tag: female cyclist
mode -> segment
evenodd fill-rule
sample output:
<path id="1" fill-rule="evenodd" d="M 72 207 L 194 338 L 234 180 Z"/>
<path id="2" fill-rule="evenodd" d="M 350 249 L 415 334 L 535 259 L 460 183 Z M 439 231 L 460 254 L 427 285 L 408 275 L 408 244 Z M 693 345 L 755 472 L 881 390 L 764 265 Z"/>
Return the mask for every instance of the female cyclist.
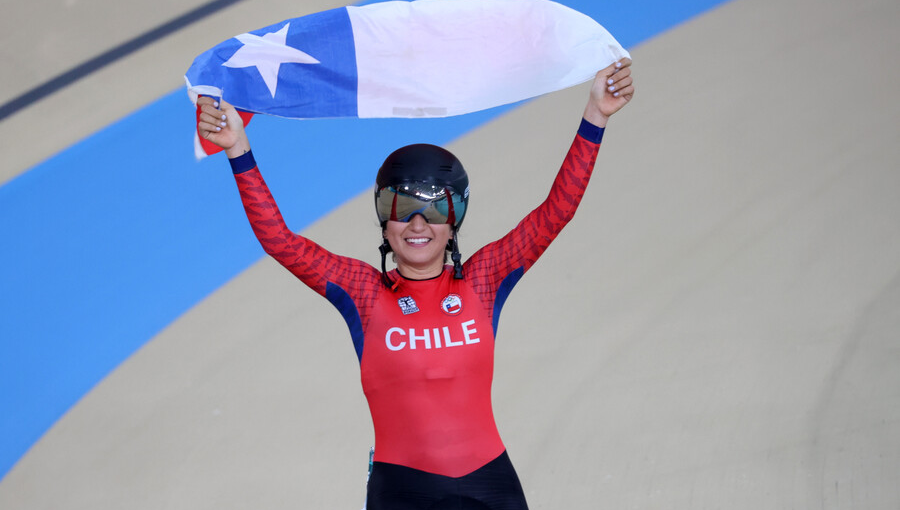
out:
<path id="1" fill-rule="evenodd" d="M 468 176 L 455 155 L 434 145 L 418 144 L 399 149 L 386 158 L 376 177 L 375 203 L 382 230 L 381 271 L 361 261 L 333 254 L 287 228 L 254 160 L 240 116 L 229 104 L 206 97 L 198 99 L 200 135 L 223 148 L 229 159 L 250 225 L 266 252 L 339 310 L 348 326 L 360 363 L 361 379 L 375 428 L 375 455 L 367 495 L 367 510 L 522 510 L 527 508 L 522 488 L 499 435 L 492 412 L 491 395 L 494 337 L 500 312 L 512 288 L 541 255 L 574 214 L 589 180 L 608 119 L 633 98 L 630 60 L 622 60 L 597 73 L 579 130 L 545 201 L 502 238 L 482 248 L 462 263 L 455 237 L 465 215 L 469 197 Z M 397 268 L 387 272 L 385 259 L 392 252 Z M 448 252 L 453 263 L 446 266 Z"/>

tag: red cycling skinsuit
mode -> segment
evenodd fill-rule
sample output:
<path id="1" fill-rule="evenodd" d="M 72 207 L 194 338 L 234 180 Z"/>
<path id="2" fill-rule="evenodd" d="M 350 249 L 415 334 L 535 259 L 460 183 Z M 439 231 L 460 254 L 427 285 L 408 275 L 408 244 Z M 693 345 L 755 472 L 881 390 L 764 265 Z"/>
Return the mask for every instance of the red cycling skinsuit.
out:
<path id="1" fill-rule="evenodd" d="M 545 200 L 503 238 L 480 249 L 463 264 L 463 280 L 454 279 L 450 265 L 437 278 L 422 281 L 406 280 L 394 270 L 389 276 L 400 284 L 395 292 L 384 286 L 379 270 L 359 260 L 336 255 L 288 229 L 250 153 L 230 161 L 250 225 L 266 252 L 338 309 L 348 325 L 360 363 L 362 385 L 369 404 L 375 431 L 375 460 L 455 478 L 471 473 L 501 455 L 505 450 L 494 421 L 491 400 L 494 342 L 500 311 L 510 291 L 573 216 L 588 183 L 597 156 L 602 130 L 584 121 Z"/>

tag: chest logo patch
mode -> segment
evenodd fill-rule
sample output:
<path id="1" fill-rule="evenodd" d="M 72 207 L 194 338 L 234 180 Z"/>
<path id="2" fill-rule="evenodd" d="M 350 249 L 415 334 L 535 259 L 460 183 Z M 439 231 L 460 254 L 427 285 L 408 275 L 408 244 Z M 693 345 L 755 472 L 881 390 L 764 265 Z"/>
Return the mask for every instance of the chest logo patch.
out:
<path id="1" fill-rule="evenodd" d="M 451 294 L 444 298 L 441 304 L 441 308 L 446 314 L 451 315 L 455 315 L 459 314 L 462 310 L 462 302 L 460 296 L 455 294 Z"/>
<path id="2" fill-rule="evenodd" d="M 418 312 L 419 310 L 415 301 L 411 296 L 405 296 L 398 299 L 398 303 L 400 307 L 403 314 L 407 315 Z"/>

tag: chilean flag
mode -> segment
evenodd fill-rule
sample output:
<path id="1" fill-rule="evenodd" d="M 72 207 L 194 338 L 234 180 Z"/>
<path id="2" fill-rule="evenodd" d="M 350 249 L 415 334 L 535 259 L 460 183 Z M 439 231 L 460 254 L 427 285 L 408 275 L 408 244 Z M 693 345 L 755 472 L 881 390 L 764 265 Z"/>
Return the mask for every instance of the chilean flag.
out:
<path id="1" fill-rule="evenodd" d="M 288 20 L 228 39 L 197 57 L 185 75 L 189 95 L 195 103 L 199 94 L 221 97 L 242 111 L 294 118 L 350 117 L 369 118 L 400 117 L 441 117 L 463 114 L 519 101 L 591 80 L 599 69 L 630 55 L 600 24 L 585 15 L 551 0 L 413 0 L 343 7 Z M 217 146 L 203 146 L 198 136 L 195 145 L 198 158 L 217 151 Z"/>

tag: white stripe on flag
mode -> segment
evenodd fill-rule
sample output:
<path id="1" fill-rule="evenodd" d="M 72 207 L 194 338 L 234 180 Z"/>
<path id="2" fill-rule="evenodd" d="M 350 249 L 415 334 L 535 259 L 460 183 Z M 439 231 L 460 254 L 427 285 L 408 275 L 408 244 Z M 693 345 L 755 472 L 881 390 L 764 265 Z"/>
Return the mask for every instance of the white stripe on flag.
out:
<path id="1" fill-rule="evenodd" d="M 463 114 L 514 102 L 572 86 L 592 79 L 597 71 L 629 55 L 608 31 L 591 18 L 563 5 L 546 0 L 417 0 L 413 2 L 394 1 L 347 8 L 355 41 L 358 81 L 358 116 L 362 118 L 381 117 L 437 117 Z"/>

